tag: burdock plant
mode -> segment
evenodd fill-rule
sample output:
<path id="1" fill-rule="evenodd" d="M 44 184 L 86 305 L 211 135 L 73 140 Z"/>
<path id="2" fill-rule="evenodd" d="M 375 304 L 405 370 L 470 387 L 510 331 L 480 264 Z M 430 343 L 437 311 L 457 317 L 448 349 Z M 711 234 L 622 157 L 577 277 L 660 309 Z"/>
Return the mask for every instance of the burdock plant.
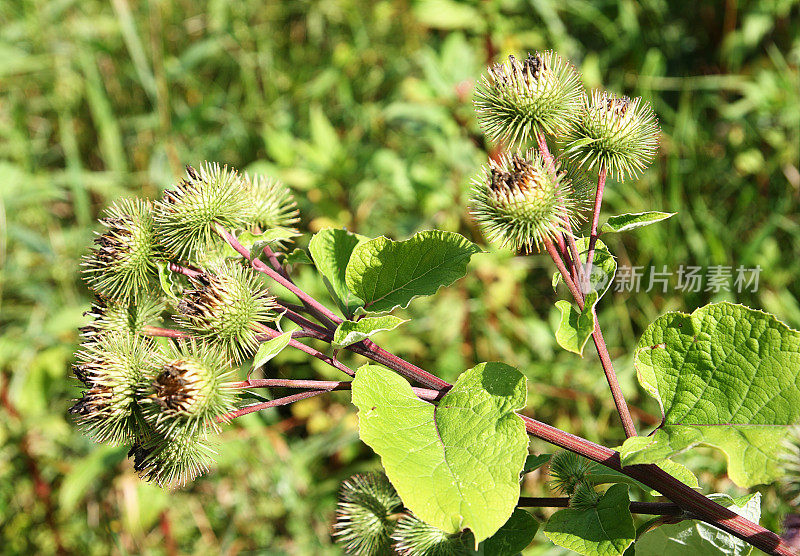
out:
<path id="1" fill-rule="evenodd" d="M 540 529 L 538 519 L 522 508 L 561 507 L 543 520 L 543 534 L 556 544 L 590 556 L 606 556 L 666 546 L 648 530 L 667 521 L 700 520 L 719 530 L 713 540 L 686 526 L 680 536 L 686 546 L 707 546 L 710 541 L 745 554 L 751 545 L 771 554 L 793 554 L 786 541 L 747 518 L 703 495 L 696 477 L 672 457 L 701 443 L 726 451 L 729 479 L 742 488 L 775 482 L 782 473 L 780 450 L 800 415 L 800 334 L 766 313 L 727 303 L 710 304 L 690 314 L 670 313 L 651 323 L 631 357 L 641 386 L 656 398 L 663 412 L 661 424 L 647 436 L 639 436 L 606 346 L 596 308 L 614 279 L 613 239 L 598 240 L 600 233 L 624 232 L 665 219 L 666 213 L 619 214 L 598 227 L 606 177 L 626 179 L 640 175 L 655 157 L 659 128 L 647 102 L 600 91 L 586 97 L 576 70 L 553 53 L 538 53 L 492 66 L 475 91 L 478 117 L 499 151 L 474 180 L 470 211 L 488 240 L 528 256 L 543 246 L 558 271 L 552 283 L 566 285 L 570 300 L 559 300 L 555 340 L 568 351 L 581 355 L 591 337 L 626 439 L 617 449 L 604 446 L 531 418 L 537 408 L 526 408 L 527 380 L 522 372 L 501 362 L 484 362 L 467 369 L 452 384 L 376 344 L 374 337 L 405 322 L 391 313 L 464 277 L 470 258 L 483 250 L 459 233 L 425 230 L 404 241 L 363 237 L 340 228 L 319 230 L 308 242 L 308 253 L 286 249 L 298 217 L 288 189 L 266 178 L 250 178 L 229 167 L 203 163 L 155 202 L 123 201 L 110 208 L 96 247 L 84 262 L 86 279 L 98 296 L 74 372 L 87 389 L 72 409 L 80 425 L 96 440 L 129 445 L 135 472 L 162 485 L 183 484 L 210 468 L 222 425 L 240 416 L 338 390 L 350 390 L 358 413 L 360 437 L 379 457 L 386 475 L 355 476 L 344 484 L 334 533 L 346 552 L 359 555 L 518 554 Z M 344 374 L 344 381 L 271 378 L 268 362 L 285 348 L 296 349 Z M 339 314 L 306 292 L 291 275 L 297 262 L 313 263 Z M 521 477 L 548 460 L 554 498 L 521 497 Z M 566 451 L 551 457 L 529 454 L 529 435 Z M 589 180 L 596 184 L 588 230 L 581 227 Z M 348 351 L 371 361 L 357 370 L 348 366 Z M 265 277 L 280 286 L 276 298 L 259 281 Z M 633 516 L 639 513 L 659 516 L 646 523 Z M 586 277 L 596 278 L 593 289 L 583 289 Z M 271 388 L 267 398 L 248 391 Z M 667 500 L 649 501 L 653 489 Z"/>

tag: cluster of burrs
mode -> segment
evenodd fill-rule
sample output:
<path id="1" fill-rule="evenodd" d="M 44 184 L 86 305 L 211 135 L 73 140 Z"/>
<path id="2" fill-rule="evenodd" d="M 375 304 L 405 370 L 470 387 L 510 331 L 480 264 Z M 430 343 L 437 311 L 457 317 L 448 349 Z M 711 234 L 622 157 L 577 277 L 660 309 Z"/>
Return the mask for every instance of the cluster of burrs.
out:
<path id="1" fill-rule="evenodd" d="M 291 193 L 278 182 L 249 176 L 215 164 L 204 164 L 198 169 L 187 167 L 187 177 L 153 203 L 140 200 L 121 200 L 109 208 L 91 253 L 84 258 L 84 276 L 98 298 L 87 314 L 93 321 L 81 329 L 83 341 L 73 372 L 86 389 L 71 410 L 84 430 L 97 441 L 131 446 L 130 454 L 141 477 L 166 485 L 183 484 L 208 468 L 213 456 L 213 440 L 230 412 L 236 409 L 235 366 L 255 353 L 263 325 L 279 318 L 278 304 L 249 266 L 243 265 L 238 257 L 228 257 L 218 230 L 245 230 L 255 234 L 275 227 L 290 228 L 298 219 Z M 147 330 L 166 319 L 170 319 L 182 328 L 173 339 L 154 337 Z M 170 275 L 182 292 L 168 295 L 162 283 L 169 267 L 183 269 L 183 273 Z"/>
<path id="2" fill-rule="evenodd" d="M 637 176 L 653 161 L 658 145 L 659 125 L 650 106 L 639 98 L 619 97 L 600 90 L 587 95 L 576 69 L 552 52 L 537 53 L 521 61 L 512 56 L 505 62 L 492 66 L 479 82 L 475 94 L 475 105 L 479 120 L 488 137 L 499 144 L 500 148 L 520 149 L 514 155 L 503 154 L 491 161 L 474 180 L 472 214 L 489 239 L 517 250 L 530 250 L 565 233 L 571 234 L 590 198 L 588 171 L 595 171 L 619 180 Z M 525 150 L 525 145 L 532 140 L 536 142 L 537 148 Z"/>

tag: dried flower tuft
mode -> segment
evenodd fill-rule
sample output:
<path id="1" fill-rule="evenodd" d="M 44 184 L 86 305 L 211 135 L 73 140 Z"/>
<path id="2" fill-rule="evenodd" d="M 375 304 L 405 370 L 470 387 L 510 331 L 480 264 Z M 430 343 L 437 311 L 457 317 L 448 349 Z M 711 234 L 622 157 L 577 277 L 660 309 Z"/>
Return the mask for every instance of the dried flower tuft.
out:
<path id="1" fill-rule="evenodd" d="M 152 374 L 140 391 L 145 419 L 158 434 L 173 437 L 178 434 L 181 438 L 219 430 L 218 421 L 235 408 L 235 392 L 228 384 L 234 372 L 227 357 L 205 344 L 190 340 L 177 343 Z"/>

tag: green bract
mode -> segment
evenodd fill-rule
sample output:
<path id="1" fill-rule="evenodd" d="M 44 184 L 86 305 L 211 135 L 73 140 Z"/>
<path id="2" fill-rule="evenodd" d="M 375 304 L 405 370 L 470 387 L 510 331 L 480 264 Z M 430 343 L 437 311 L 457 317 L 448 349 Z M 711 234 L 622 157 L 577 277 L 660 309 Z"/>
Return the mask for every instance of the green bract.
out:
<path id="1" fill-rule="evenodd" d="M 261 330 L 261 323 L 276 320 L 278 307 L 275 300 L 261 284 L 251 269 L 246 268 L 235 262 L 224 262 L 199 275 L 188 278 L 192 288 L 185 291 L 178 307 L 180 314 L 175 318 L 189 329 L 194 336 L 220 348 L 237 363 L 254 353 L 258 347 L 258 335 Z"/>
<path id="2" fill-rule="evenodd" d="M 256 216 L 256 207 L 248 185 L 236 170 L 214 163 L 205 163 L 198 170 L 187 165 L 187 178 L 178 183 L 174 188 L 164 192 L 163 199 L 156 202 L 155 207 L 156 230 L 160 241 L 171 255 L 181 259 L 191 258 L 210 249 L 217 236 L 213 228 L 218 224 L 228 229 L 249 227 Z"/>
<path id="3" fill-rule="evenodd" d="M 475 96 L 475 106 L 481 125 L 492 140 L 522 145 L 530 136 L 543 132 L 550 134 L 563 133 L 569 128 L 580 109 L 583 93 L 578 73 L 573 66 L 565 62 L 552 52 L 530 54 L 522 63 L 511 55 L 507 62 L 493 65 L 477 86 Z"/>
<path id="4" fill-rule="evenodd" d="M 343 483 L 341 489 L 334 535 L 338 541 L 344 544 L 346 553 L 367 556 L 390 554 L 391 534 L 394 527 L 392 516 L 402 509 L 402 502 L 384 474 L 380 473 L 370 473 L 363 475 L 355 475 Z"/>
<path id="5" fill-rule="evenodd" d="M 78 360 L 73 369 L 76 376 L 87 388 L 80 399 L 71 407 L 70 412 L 77 415 L 79 424 L 96 440 L 116 445 L 129 443 L 137 438 L 142 427 L 142 418 L 136 405 L 138 388 L 161 359 L 148 339 L 123 332 L 108 332 L 96 341 L 85 345 L 77 354 Z"/>
<path id="6" fill-rule="evenodd" d="M 499 161 L 490 160 L 489 164 L 473 182 L 471 213 L 489 239 L 516 250 L 533 251 L 534 247 L 538 249 L 541 242 L 550 240 L 567 231 L 567 223 L 577 223 L 582 205 L 582 199 L 573 194 L 570 182 L 560 173 L 555 177 L 547 170 L 540 154 L 531 149 L 523 156 L 519 154 L 501 156 Z"/>
<path id="7" fill-rule="evenodd" d="M 156 270 L 155 260 L 159 255 L 154 234 L 153 210 L 149 203 L 138 199 L 130 200 L 125 199 L 117 202 L 107 209 L 105 217 L 99 221 L 107 230 L 95 239 L 96 246 L 90 254 L 83 258 L 83 274 L 89 286 L 100 296 L 114 300 L 127 301 L 131 298 L 137 299 L 150 290 L 151 282 Z"/>
<path id="8" fill-rule="evenodd" d="M 659 139 L 659 129 L 657 120 L 649 104 L 638 98 L 632 100 L 627 97 L 618 97 L 603 91 L 594 91 L 590 100 L 585 100 L 585 106 L 575 124 L 564 138 L 566 152 L 572 159 L 589 169 L 599 168 L 607 170 L 613 178 L 623 180 L 627 177 L 635 177 L 649 165 L 657 151 Z"/>
<path id="9" fill-rule="evenodd" d="M 199 433 L 218 431 L 218 422 L 234 409 L 235 391 L 227 384 L 234 374 L 229 361 L 223 354 L 207 345 L 192 340 L 177 342 L 171 351 L 153 371 L 147 382 L 142 386 L 140 394 L 142 401 L 144 417 L 156 433 L 170 437 L 192 437 Z"/>

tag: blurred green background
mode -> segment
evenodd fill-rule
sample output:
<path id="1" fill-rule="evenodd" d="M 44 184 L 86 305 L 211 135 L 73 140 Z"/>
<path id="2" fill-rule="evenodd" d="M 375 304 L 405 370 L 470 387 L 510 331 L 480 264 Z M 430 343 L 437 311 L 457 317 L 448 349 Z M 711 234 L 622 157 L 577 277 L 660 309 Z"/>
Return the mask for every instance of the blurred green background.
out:
<path id="1" fill-rule="evenodd" d="M 653 209 L 680 213 L 667 222 L 607 241 L 622 264 L 762 267 L 758 293 L 618 293 L 603 300 L 600 319 L 640 428 L 657 425 L 658 406 L 635 386 L 629 353 L 645 325 L 666 310 L 689 310 L 713 300 L 731 299 L 773 312 L 794 327 L 800 327 L 800 220 L 797 213 L 800 193 L 800 12 L 797 1 L 711 2 L 605 0 L 395 1 L 257 1 L 3 0 L 0 7 L 0 548 L 5 554 L 339 553 L 330 536 L 338 484 L 354 472 L 376 468 L 375 458 L 358 441 L 348 396 L 340 393 L 241 419 L 224 432 L 217 468 L 183 490 L 167 492 L 138 480 L 122 449 L 97 446 L 77 431 L 66 411 L 79 390 L 69 370 L 90 297 L 77 272 L 103 207 L 122 195 L 158 196 L 191 163 L 212 160 L 279 177 L 296 191 L 305 231 L 340 225 L 364 234 L 404 238 L 423 228 L 456 230 L 483 244 L 465 209 L 471 179 L 491 148 L 478 128 L 471 104 L 473 84 L 488 62 L 552 47 L 581 68 L 585 85 L 643 97 L 652 103 L 664 130 L 659 157 L 640 181 L 607 186 L 605 215 Z M 595 354 L 578 359 L 555 345 L 551 265 L 542 257 L 517 257 L 494 251 L 475 258 L 468 277 L 408 311 L 413 322 L 380 338 L 383 344 L 449 380 L 478 361 L 503 360 L 525 371 L 530 381 L 530 415 L 612 446 L 623 439 Z M 725 478 L 722 455 L 699 449 L 682 458 L 698 472 L 705 489 L 737 492 Z M 281 377 L 336 376 L 302 357 L 285 351 L 267 371 Z M 764 523 L 776 530 L 785 507 L 778 489 L 766 488 Z M 303 266 L 299 280 L 314 293 L 325 297 L 320 280 Z M 525 481 L 528 494 L 545 493 L 541 476 Z M 530 553 L 558 552 L 538 537 Z"/>

